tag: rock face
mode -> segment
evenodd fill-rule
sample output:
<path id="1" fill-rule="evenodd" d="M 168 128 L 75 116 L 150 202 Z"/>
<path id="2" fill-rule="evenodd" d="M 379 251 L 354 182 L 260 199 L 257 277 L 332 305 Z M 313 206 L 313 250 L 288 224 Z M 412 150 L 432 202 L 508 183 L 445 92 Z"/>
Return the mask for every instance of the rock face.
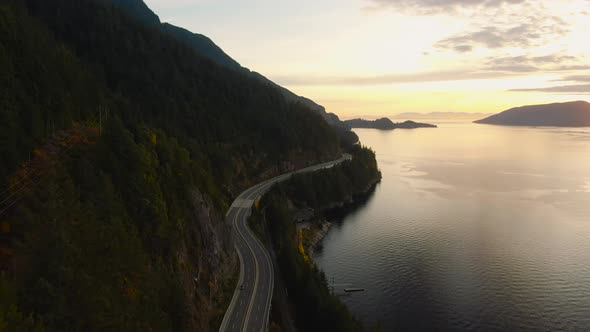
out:
<path id="1" fill-rule="evenodd" d="M 429 124 L 425 123 L 419 123 L 409 120 L 404 122 L 398 123 L 394 123 L 388 118 L 384 117 L 373 121 L 361 119 L 355 119 L 343 121 L 352 128 L 368 128 L 384 130 L 403 129 L 426 128 L 436 128 L 436 125 Z"/>
<path id="2" fill-rule="evenodd" d="M 581 127 L 590 126 L 590 103 L 583 101 L 577 101 L 573 102 L 559 103 L 524 106 L 510 109 L 498 114 L 479 120 L 474 123 L 514 126 L 545 126 L 568 127 Z"/>
<path id="3" fill-rule="evenodd" d="M 186 303 L 190 304 L 186 309 L 189 313 L 190 318 L 189 329 L 203 331 L 208 329 L 211 320 L 220 315 L 217 301 L 222 295 L 223 277 L 232 275 L 236 273 L 237 259 L 233 252 L 233 243 L 231 237 L 231 225 L 225 221 L 225 217 L 215 209 L 210 199 L 195 188 L 192 192 L 193 217 L 187 230 L 186 238 L 181 239 L 176 253 L 178 264 L 178 269 L 186 298 Z"/>

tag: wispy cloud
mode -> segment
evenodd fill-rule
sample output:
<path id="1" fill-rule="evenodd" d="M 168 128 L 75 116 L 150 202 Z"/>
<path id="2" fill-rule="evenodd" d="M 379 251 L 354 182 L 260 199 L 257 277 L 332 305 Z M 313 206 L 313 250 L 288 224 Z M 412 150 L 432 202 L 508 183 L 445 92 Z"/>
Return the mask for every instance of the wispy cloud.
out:
<path id="1" fill-rule="evenodd" d="M 539 71 L 539 68 L 538 68 L 534 66 L 524 64 L 518 65 L 520 64 L 515 64 L 511 65 L 499 65 L 492 67 L 488 68 L 491 70 L 496 71 L 506 72 L 521 73 L 529 73 Z"/>
<path id="2" fill-rule="evenodd" d="M 458 70 L 451 70 L 447 71 L 436 71 L 406 74 L 393 74 L 370 76 L 311 76 L 307 75 L 297 76 L 274 76 L 273 80 L 283 85 L 296 86 L 359 86 L 382 85 L 433 82 L 455 81 L 485 79 L 499 78 L 509 76 L 516 76 L 512 73 L 508 74 L 504 72 L 496 71 L 480 71 Z"/>
<path id="3" fill-rule="evenodd" d="M 467 22 L 467 27 L 460 32 L 442 39 L 433 45 L 434 49 L 464 54 L 480 49 L 501 50 L 507 48 L 518 48 L 523 49 L 532 48 L 553 43 L 570 33 L 570 23 L 548 8 L 544 2 L 528 0 L 365 0 L 371 10 L 384 11 L 389 9 L 406 14 L 421 15 L 442 15 L 454 17 Z M 521 70 L 525 68 L 521 66 Z"/>
<path id="4" fill-rule="evenodd" d="M 563 77 L 560 79 L 554 81 L 560 81 L 579 82 L 590 82 L 590 74 L 586 75 L 572 75 Z"/>
<path id="5" fill-rule="evenodd" d="M 576 84 L 574 85 L 568 85 L 558 86 L 539 88 L 514 89 L 508 91 L 523 92 L 541 92 L 566 93 L 583 94 L 590 93 L 590 84 Z"/>
<path id="6" fill-rule="evenodd" d="M 590 74 L 580 74 L 576 75 L 571 75 L 565 76 L 559 79 L 553 80 L 553 82 L 573 82 L 576 84 L 569 84 L 546 87 L 534 88 L 513 89 L 508 91 L 525 92 L 529 92 L 533 91 L 538 92 L 565 93 L 582 94 L 586 94 L 590 93 Z M 587 66 L 586 70 L 590 70 L 590 66 Z"/>
<path id="7" fill-rule="evenodd" d="M 367 76 L 330 76 L 296 75 L 273 76 L 273 79 L 279 83 L 292 86 L 368 86 L 436 82 L 493 79 L 522 76 L 531 73 L 565 73 L 582 70 L 590 70 L 590 65 L 585 65 L 585 59 L 563 54 L 550 54 L 549 55 L 529 56 L 525 55 L 519 56 L 490 57 L 482 60 L 483 65 L 478 67 L 441 71 L 432 71 L 404 74 L 390 74 Z M 590 75 L 571 75 L 563 77 L 558 81 L 583 82 L 590 82 Z"/>
<path id="8" fill-rule="evenodd" d="M 507 15 L 505 19 L 497 18 L 491 24 L 481 25 L 477 24 L 467 31 L 441 40 L 434 45 L 437 49 L 464 52 L 463 50 L 472 50 L 477 47 L 481 47 L 491 49 L 497 49 L 511 47 L 524 48 L 538 46 L 545 43 L 556 40 L 569 33 L 568 24 L 560 18 L 555 16 L 547 16 L 541 13 L 535 13 L 528 16 L 521 17 L 517 24 L 511 23 L 514 22 L 512 15 Z"/>
<path id="9" fill-rule="evenodd" d="M 587 62 L 583 59 L 574 56 L 556 53 L 556 54 L 543 55 L 539 56 L 529 56 L 525 55 L 517 56 L 509 56 L 488 58 L 485 64 L 485 69 L 492 71 L 523 72 L 531 72 L 540 71 L 553 72 L 579 70 L 590 69 L 590 65 L 586 65 Z"/>
<path id="10" fill-rule="evenodd" d="M 463 53 L 472 51 L 473 47 L 470 45 L 457 45 L 453 47 L 454 51 L 458 52 L 459 53 Z"/>
<path id="11" fill-rule="evenodd" d="M 394 9 L 396 10 L 411 11 L 412 13 L 424 15 L 437 14 L 443 12 L 454 12 L 460 9 L 470 8 L 470 9 L 482 7 L 487 8 L 500 7 L 504 5 L 518 4 L 526 2 L 526 0 L 369 0 L 368 8 L 374 10 Z"/>

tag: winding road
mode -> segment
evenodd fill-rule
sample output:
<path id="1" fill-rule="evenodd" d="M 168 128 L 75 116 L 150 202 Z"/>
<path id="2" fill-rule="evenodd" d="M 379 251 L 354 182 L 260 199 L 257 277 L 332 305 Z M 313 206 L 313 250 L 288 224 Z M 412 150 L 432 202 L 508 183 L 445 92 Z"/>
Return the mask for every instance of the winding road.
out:
<path id="1" fill-rule="evenodd" d="M 226 218 L 233 226 L 236 250 L 240 261 L 240 274 L 238 283 L 230 304 L 225 314 L 219 332 L 232 331 L 266 331 L 268 327 L 271 302 L 274 284 L 274 272 L 270 255 L 258 239 L 248 227 L 247 223 L 255 200 L 259 198 L 275 184 L 289 178 L 292 174 L 316 171 L 320 169 L 329 168 L 346 160 L 352 160 L 351 155 L 345 154 L 340 158 L 336 160 L 312 166 L 293 172 L 281 175 L 258 184 L 244 191 L 234 200 L 227 213 Z"/>

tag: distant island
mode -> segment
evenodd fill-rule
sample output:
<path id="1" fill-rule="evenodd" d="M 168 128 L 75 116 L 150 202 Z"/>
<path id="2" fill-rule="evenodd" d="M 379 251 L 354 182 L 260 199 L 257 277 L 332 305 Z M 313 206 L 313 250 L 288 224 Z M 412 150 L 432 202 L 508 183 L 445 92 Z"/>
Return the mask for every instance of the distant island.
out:
<path id="1" fill-rule="evenodd" d="M 399 123 L 395 123 L 388 118 L 384 117 L 376 120 L 355 119 L 343 121 L 352 128 L 367 128 L 384 130 L 403 129 L 426 128 L 435 128 L 438 126 L 430 124 L 414 122 L 409 120 L 404 122 Z"/>
<path id="2" fill-rule="evenodd" d="M 590 126 L 590 103 L 583 101 L 573 101 L 575 102 L 557 103 L 525 106 L 513 108 L 500 113 L 480 120 L 474 121 L 474 123 L 512 126 L 545 126 L 568 127 L 583 127 Z"/>

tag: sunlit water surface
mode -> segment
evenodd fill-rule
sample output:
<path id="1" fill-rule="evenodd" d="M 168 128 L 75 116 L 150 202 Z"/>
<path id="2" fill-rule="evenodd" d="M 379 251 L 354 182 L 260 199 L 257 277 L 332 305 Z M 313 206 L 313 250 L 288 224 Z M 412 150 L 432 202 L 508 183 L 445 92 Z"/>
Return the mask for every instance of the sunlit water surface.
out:
<path id="1" fill-rule="evenodd" d="M 534 331 L 590 331 L 590 129 L 529 128 L 463 124 L 441 124 L 438 129 L 380 131 L 368 129 L 356 130 L 363 144 L 375 149 L 383 179 L 367 202 L 335 223 L 315 258 L 331 283 L 333 277 L 337 294 L 346 284 L 366 290 L 341 297 L 351 311 L 369 327 L 379 324 L 382 330 L 497 331 L 529 330 Z"/>

